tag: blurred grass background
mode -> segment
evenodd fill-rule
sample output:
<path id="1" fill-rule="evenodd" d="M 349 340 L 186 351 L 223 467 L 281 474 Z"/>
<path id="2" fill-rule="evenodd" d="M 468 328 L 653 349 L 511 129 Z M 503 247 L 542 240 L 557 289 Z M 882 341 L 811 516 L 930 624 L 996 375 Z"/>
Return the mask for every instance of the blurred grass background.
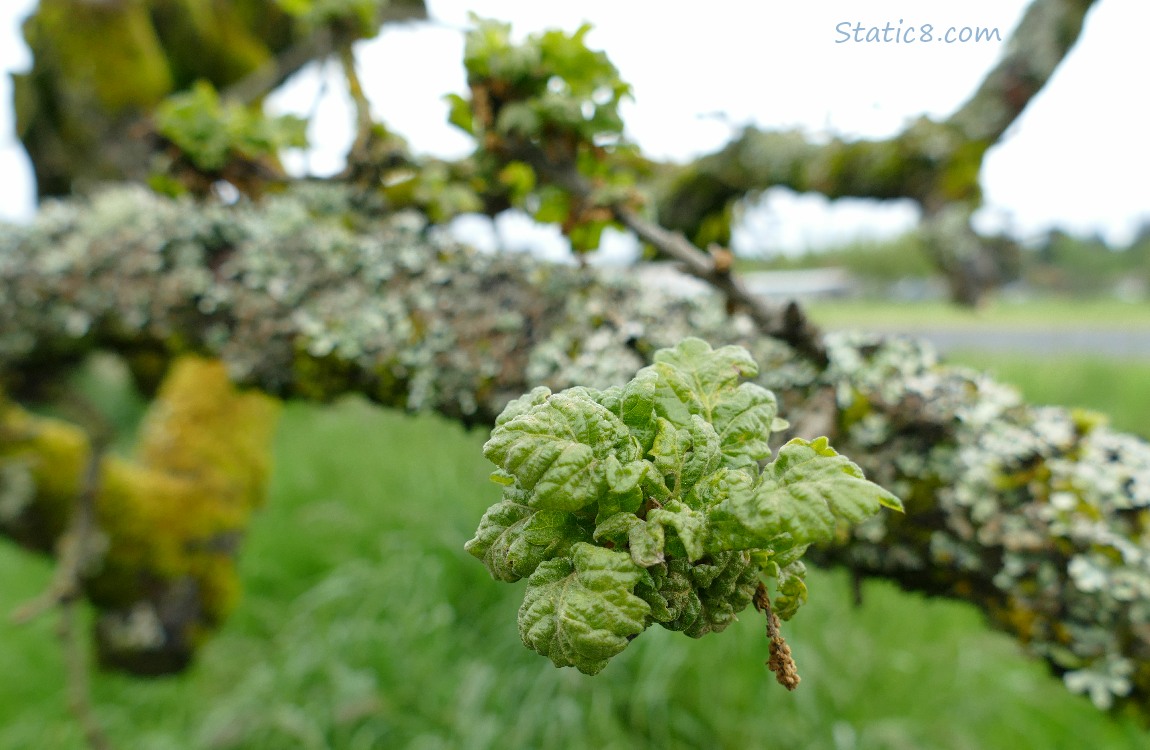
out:
<path id="1" fill-rule="evenodd" d="M 978 613 L 965 605 L 906 594 L 878 581 L 865 584 L 863 605 L 856 608 L 843 571 L 811 571 L 811 603 L 785 629 L 804 681 L 794 694 L 782 689 L 763 665 L 768 653 L 761 620 L 750 611 L 728 631 L 696 641 L 658 628 L 647 631 L 595 679 L 555 667 L 519 644 L 515 621 L 523 584 L 497 584 L 462 548 L 486 507 L 498 497 L 480 450 L 486 434 L 432 417 L 408 417 L 349 399 L 332 406 L 289 404 L 276 442 L 276 469 L 268 507 L 259 515 L 241 556 L 246 596 L 224 631 L 207 645 L 193 671 L 179 677 L 147 681 L 102 674 L 95 679 L 95 704 L 118 747 L 156 750 L 439 748 L 760 748 L 864 749 L 1135 748 L 1150 746 L 1150 736 L 1130 720 L 1105 718 L 1084 698 L 1071 695 L 1011 639 L 986 630 Z M 0 617 L 0 749 L 83 748 L 80 730 L 67 712 L 60 652 L 50 615 L 21 628 Z M 1045 359 L 970 353 L 950 359 L 994 370 L 1036 402 L 1083 406 L 1111 413 L 1117 426 L 1146 435 L 1150 419 L 1150 362 L 1082 358 Z M 5 614 L 46 587 L 51 565 L 6 543 L 0 543 L 0 612 Z M 138 415 L 140 405 L 96 377 L 91 384 L 124 425 Z"/>

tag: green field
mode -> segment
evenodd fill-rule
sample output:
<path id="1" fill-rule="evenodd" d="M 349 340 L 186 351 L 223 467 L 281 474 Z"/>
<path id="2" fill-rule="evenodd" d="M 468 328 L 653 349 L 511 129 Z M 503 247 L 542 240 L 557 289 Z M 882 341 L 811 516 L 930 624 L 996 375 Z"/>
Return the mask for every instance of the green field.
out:
<path id="1" fill-rule="evenodd" d="M 97 711 L 120 748 L 170 749 L 405 748 L 798 748 L 855 749 L 1136 748 L 1150 741 L 1136 725 L 1102 716 L 1085 699 L 1073 696 L 1007 637 L 986 631 L 976 611 L 960 604 L 908 595 L 880 582 L 865 585 L 863 606 L 855 608 L 844 571 L 811 571 L 811 602 L 786 628 L 804 683 L 788 694 L 762 665 L 768 651 L 761 620 L 751 612 L 726 632 L 696 641 L 654 627 L 595 678 L 558 668 L 521 646 L 514 623 L 523 585 L 496 583 L 462 548 L 486 506 L 498 496 L 479 450 L 485 436 L 432 417 L 410 418 L 350 400 L 331 407 L 289 404 L 276 445 L 277 465 L 269 505 L 258 518 L 242 554 L 245 600 L 222 634 L 209 643 L 195 669 L 181 677 L 149 681 L 104 675 L 94 682 Z M 0 749 L 83 748 L 79 732 L 65 708 L 61 659 L 49 615 L 27 627 L 0 620 Z M 1081 387 L 1067 397 L 1086 406 L 1135 405 L 1145 414 L 1146 369 L 1110 366 L 1104 386 L 1086 363 Z M 9 611 L 44 588 L 51 570 L 45 562 L 2 543 L 0 613 Z M 1000 373 L 1031 372 L 1036 364 L 994 358 Z M 1053 380 L 1031 395 L 1042 400 L 1062 400 Z"/>

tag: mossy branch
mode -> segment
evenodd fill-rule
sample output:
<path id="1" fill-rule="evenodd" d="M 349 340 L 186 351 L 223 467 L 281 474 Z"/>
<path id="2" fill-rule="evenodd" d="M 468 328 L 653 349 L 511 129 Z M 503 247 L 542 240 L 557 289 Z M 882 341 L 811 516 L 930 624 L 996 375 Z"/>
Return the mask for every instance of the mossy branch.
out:
<path id="1" fill-rule="evenodd" d="M 22 622 L 47 609 L 86 597 L 97 608 L 96 643 L 101 664 L 141 674 L 161 674 L 185 668 L 202 639 L 222 622 L 235 604 L 238 588 L 234 554 L 253 511 L 262 502 L 275 404 L 263 395 L 236 393 L 221 364 L 187 357 L 175 362 L 145 420 L 135 461 L 104 454 L 80 428 L 60 420 L 31 414 L 9 402 L 0 402 L 0 531 L 26 546 L 57 555 L 57 569 L 49 590 L 15 615 Z"/>

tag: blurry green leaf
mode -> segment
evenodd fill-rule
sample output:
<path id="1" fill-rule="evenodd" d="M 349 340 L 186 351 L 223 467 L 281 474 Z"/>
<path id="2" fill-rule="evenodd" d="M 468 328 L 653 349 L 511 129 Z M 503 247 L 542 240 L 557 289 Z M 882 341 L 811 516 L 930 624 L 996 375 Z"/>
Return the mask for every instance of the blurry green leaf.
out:
<path id="1" fill-rule="evenodd" d="M 306 148 L 306 121 L 294 116 L 267 117 L 257 109 L 250 109 L 232 102 L 222 102 L 212 84 L 199 80 L 190 90 L 169 97 L 156 108 L 156 130 L 174 144 L 199 168 L 206 171 L 218 171 L 236 157 L 252 159 L 276 155 L 281 148 Z"/>
<path id="2" fill-rule="evenodd" d="M 459 128 L 469 134 L 475 135 L 473 115 L 470 103 L 465 99 L 457 94 L 448 94 L 443 98 L 449 103 L 449 123 Z"/>
<path id="3" fill-rule="evenodd" d="M 535 172 L 529 165 L 522 162 L 511 162 L 502 169 L 498 176 L 500 183 L 509 189 L 513 200 L 520 201 L 535 188 Z"/>
<path id="4" fill-rule="evenodd" d="M 567 220 L 570 210 L 570 197 L 560 189 L 550 186 L 545 186 L 539 192 L 539 206 L 533 215 L 536 220 L 543 223 L 561 223 Z"/>
<path id="5" fill-rule="evenodd" d="M 610 223 L 603 221 L 585 221 L 576 224 L 568 230 L 567 235 L 574 252 L 578 253 L 589 252 L 598 249 L 601 243 L 602 232 Z"/>
<path id="6" fill-rule="evenodd" d="M 528 136 L 534 133 L 539 127 L 541 121 L 537 113 L 531 106 L 521 103 L 512 103 L 503 107 L 496 120 L 495 127 L 498 132 L 509 135 L 521 135 Z"/>

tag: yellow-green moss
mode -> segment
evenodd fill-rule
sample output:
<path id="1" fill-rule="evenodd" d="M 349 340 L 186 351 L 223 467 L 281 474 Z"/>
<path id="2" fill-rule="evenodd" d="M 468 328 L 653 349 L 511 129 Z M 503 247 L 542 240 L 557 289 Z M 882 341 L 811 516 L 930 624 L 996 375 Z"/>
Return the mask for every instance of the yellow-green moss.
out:
<path id="1" fill-rule="evenodd" d="M 238 591 L 233 552 L 247 526 L 252 511 L 262 503 L 270 467 L 269 448 L 279 404 L 262 394 L 238 392 L 231 384 L 222 362 L 189 357 L 176 361 L 143 423 L 136 461 L 130 462 L 111 457 L 105 461 L 97 504 L 97 521 L 110 540 L 104 568 L 88 585 L 95 603 L 119 608 L 145 595 L 158 582 L 191 577 L 201 593 L 204 609 L 212 621 L 219 621 L 234 605 Z"/>
<path id="2" fill-rule="evenodd" d="M 0 463 L 19 462 L 26 466 L 35 487 L 35 492 L 31 505 L 16 519 L 9 519 L 12 525 L 0 524 L 0 528 L 15 536 L 22 544 L 46 551 L 51 550 L 55 540 L 66 528 L 81 487 L 90 456 L 89 441 L 82 430 L 61 420 L 34 415 L 7 401 L 0 394 Z"/>
<path id="3" fill-rule="evenodd" d="M 163 47 L 150 20 L 147 6 L 141 2 L 94 3 L 81 0 L 42 0 L 38 11 L 25 26 L 25 36 L 38 56 L 51 55 L 61 70 L 60 80 L 68 81 L 74 90 L 74 96 L 86 97 L 91 92 L 106 111 L 115 112 L 131 107 L 150 108 L 173 89 L 173 81 Z"/>
<path id="4" fill-rule="evenodd" d="M 136 457 L 130 460 L 108 455 L 101 463 L 95 502 L 96 525 L 106 542 L 103 558 L 87 575 L 84 591 L 99 610 L 122 614 L 143 605 L 162 612 L 166 652 L 186 655 L 162 664 L 184 665 L 190 652 L 233 608 L 240 592 L 234 556 L 254 510 L 263 502 L 270 465 L 270 443 L 280 405 L 264 394 L 239 392 L 231 383 L 222 362 L 186 356 L 174 362 L 142 424 Z M 29 545 L 49 552 L 67 529 L 84 487 L 91 447 L 83 430 L 58 420 L 35 416 L 12 404 L 0 401 L 0 462 L 19 462 L 28 468 L 36 490 L 32 500 L 15 519 L 0 522 L 0 529 Z M 163 610 L 170 592 L 193 591 L 194 601 L 179 611 Z M 149 673 L 169 670 L 149 664 L 141 651 L 138 661 L 117 653 L 119 664 L 139 663 Z"/>

